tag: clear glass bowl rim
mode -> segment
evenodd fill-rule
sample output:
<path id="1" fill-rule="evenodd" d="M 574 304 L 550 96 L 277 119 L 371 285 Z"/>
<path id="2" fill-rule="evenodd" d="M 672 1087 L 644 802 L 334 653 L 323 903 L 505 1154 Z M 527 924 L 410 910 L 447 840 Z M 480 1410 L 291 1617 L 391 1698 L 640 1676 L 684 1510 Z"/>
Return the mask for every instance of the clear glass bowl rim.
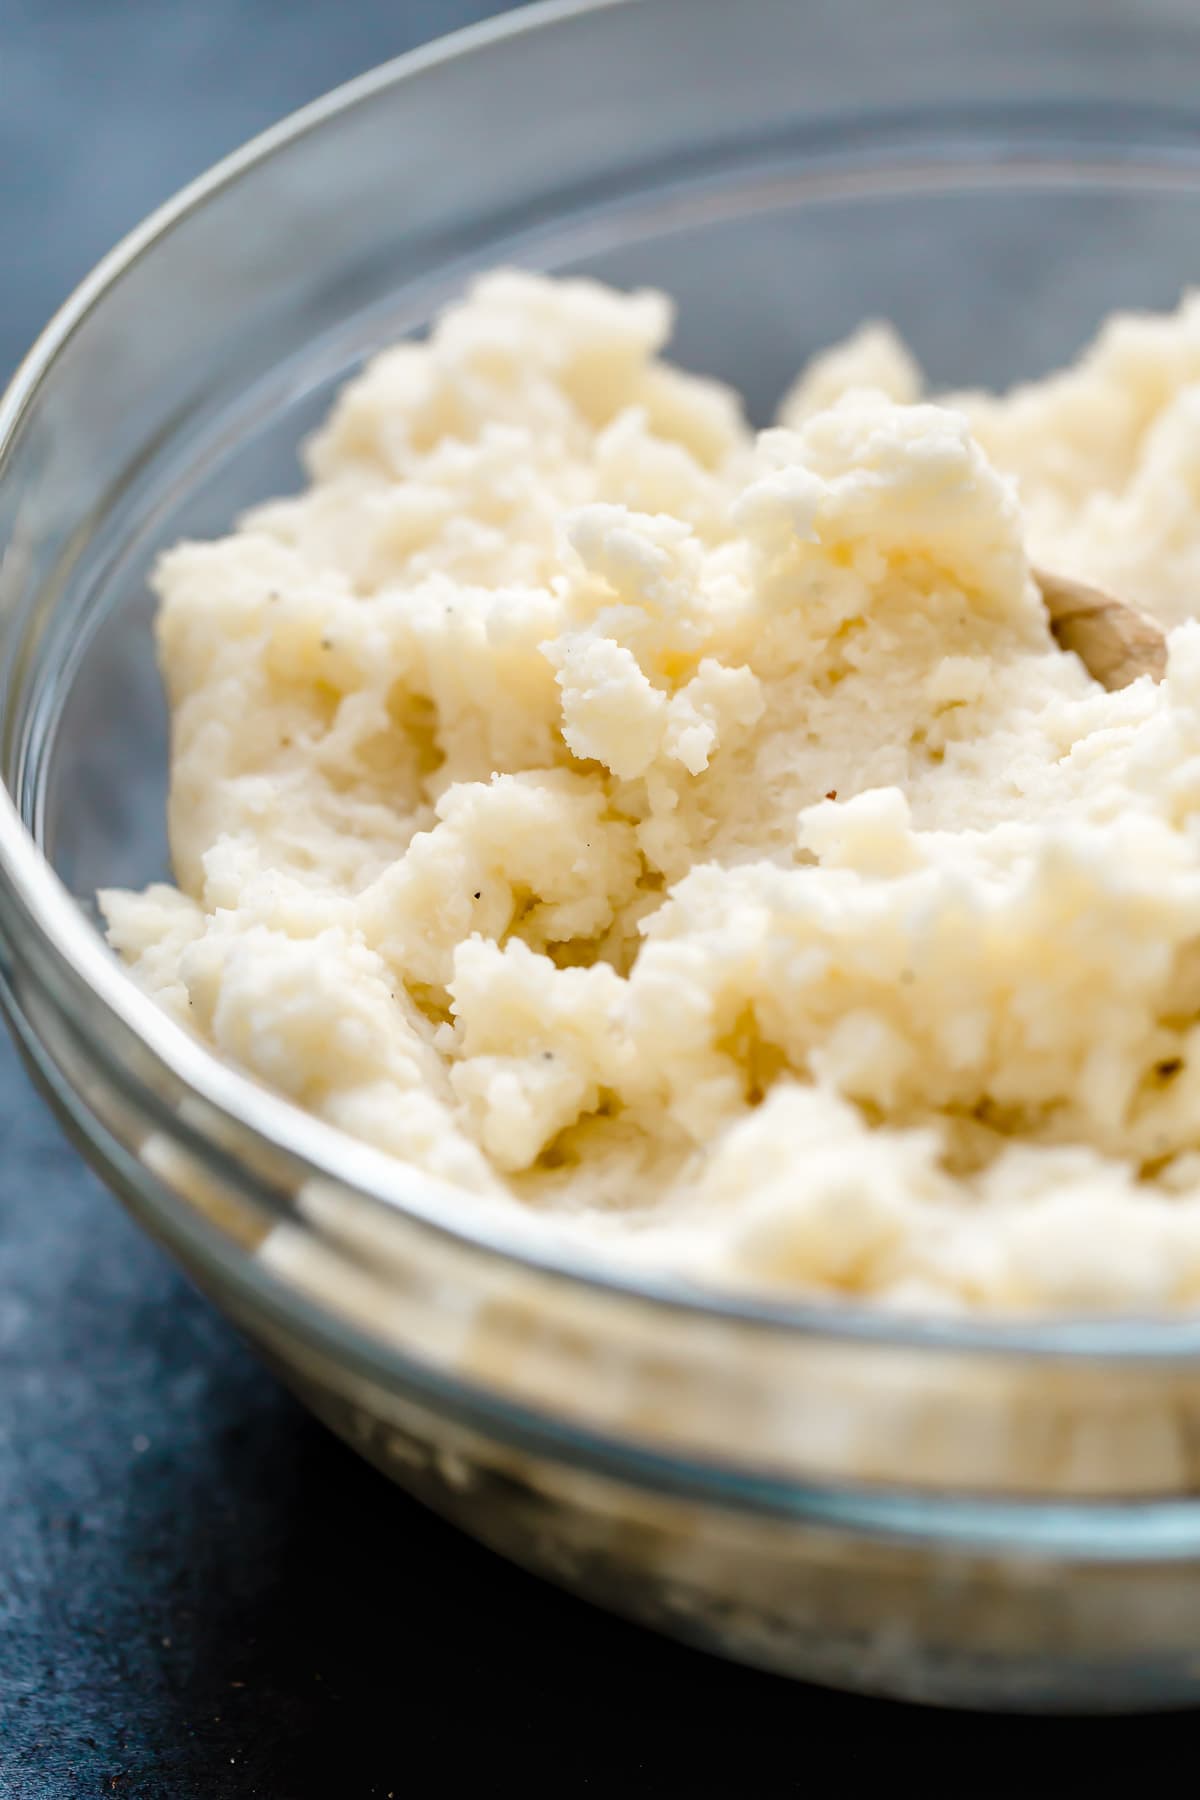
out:
<path id="1" fill-rule="evenodd" d="M 366 1201 L 401 1213 L 459 1248 L 651 1309 L 667 1327 L 672 1314 L 721 1320 L 802 1339 L 988 1357 L 1179 1364 L 1200 1363 L 1200 1316 L 943 1319 L 897 1316 L 873 1306 L 783 1300 L 687 1285 L 666 1275 L 627 1276 L 580 1257 L 535 1250 L 500 1231 L 464 1230 L 434 1192 L 413 1194 L 414 1171 L 331 1127 L 244 1076 L 167 1017 L 119 966 L 93 925 L 85 918 L 26 826 L 7 784 L 0 787 L 0 940 L 33 942 L 37 957 L 21 961 L 36 982 L 51 977 L 111 1022 L 132 1032 L 151 1061 L 231 1127 L 283 1150 L 310 1178 L 334 1182 Z M 552 28 L 578 15 L 618 10 L 641 0 L 540 0 L 458 31 L 371 69 L 293 113 L 224 158 L 149 215 L 96 265 L 42 330 L 0 397 L 0 482 L 27 413 L 68 342 L 107 290 L 190 213 L 260 163 L 382 90 L 401 85 L 454 58 L 476 54 L 501 41 Z M 346 1323 L 274 1278 L 267 1278 L 277 1307 L 346 1341 Z M 236 1260 L 261 1298 L 265 1271 L 253 1253 L 226 1241 L 220 1261 Z M 374 1362 L 382 1346 L 357 1332 L 359 1350 Z M 92 1047 L 103 1055 L 99 1033 Z"/>

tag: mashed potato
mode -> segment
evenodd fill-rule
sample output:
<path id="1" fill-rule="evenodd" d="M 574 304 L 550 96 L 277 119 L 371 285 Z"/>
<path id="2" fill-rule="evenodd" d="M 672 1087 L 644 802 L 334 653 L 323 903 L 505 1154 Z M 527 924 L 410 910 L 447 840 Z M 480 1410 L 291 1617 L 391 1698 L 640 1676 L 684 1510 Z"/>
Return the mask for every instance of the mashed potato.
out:
<path id="1" fill-rule="evenodd" d="M 671 1268 L 703 1282 L 863 1298 L 920 1311 L 1156 1310 L 1200 1302 L 1200 623 L 1200 298 L 1168 318 L 1116 318 L 1075 369 L 1007 395 L 921 403 L 919 372 L 887 329 L 869 326 L 809 368 L 783 404 L 780 427 L 753 436 L 732 393 L 658 360 L 672 321 L 666 298 L 504 271 L 480 280 L 425 341 L 389 350 L 350 385 L 308 450 L 309 490 L 255 510 L 222 542 L 181 544 L 158 568 L 160 649 L 174 717 L 170 833 L 178 886 L 102 896 L 113 943 L 159 1002 L 253 1076 L 455 1190 L 464 1223 L 495 1208 L 611 1261 Z M 1028 557 L 1102 582 L 1172 626 L 1167 680 L 1106 693 L 1050 638 Z"/>

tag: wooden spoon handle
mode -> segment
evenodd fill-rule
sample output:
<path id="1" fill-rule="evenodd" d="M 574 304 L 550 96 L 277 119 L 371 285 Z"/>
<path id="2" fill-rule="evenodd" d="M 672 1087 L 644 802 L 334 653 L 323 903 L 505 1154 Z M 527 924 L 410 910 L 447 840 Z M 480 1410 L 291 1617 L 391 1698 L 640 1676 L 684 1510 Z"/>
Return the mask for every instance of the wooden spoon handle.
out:
<path id="1" fill-rule="evenodd" d="M 1166 669 L 1167 654 L 1165 634 L 1155 621 L 1100 589 L 1035 567 L 1032 572 L 1042 595 L 1050 619 L 1052 632 L 1062 649 L 1075 652 L 1094 679 L 1110 691 L 1119 690 L 1147 672 L 1156 682 L 1162 679 Z"/>

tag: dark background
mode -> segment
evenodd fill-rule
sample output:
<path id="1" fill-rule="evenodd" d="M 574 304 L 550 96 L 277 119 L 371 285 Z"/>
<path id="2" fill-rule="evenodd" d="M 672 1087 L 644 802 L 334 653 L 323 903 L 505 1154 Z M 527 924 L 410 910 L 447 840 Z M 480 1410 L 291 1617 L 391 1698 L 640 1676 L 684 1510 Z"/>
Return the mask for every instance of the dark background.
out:
<path id="1" fill-rule="evenodd" d="M 1068 1793 L 1133 1756 L 1150 1781 L 1191 1786 L 1192 1720 L 1066 1722 L 981 1720 L 843 1699 L 729 1667 L 650 1637 L 523 1576 L 433 1520 L 311 1423 L 88 1175 L 30 1091 L 6 1042 L 0 1049 L 0 1800 L 52 1800 L 75 1795 L 347 1800 L 517 1785 L 528 1793 L 794 1795 L 830 1783 L 988 1787 L 988 1778 L 1025 1781 L 1042 1794 L 1061 1756 Z M 0 0 L 0 373 L 7 373 L 56 304 L 122 232 L 187 179 L 282 114 L 373 63 L 501 8 L 442 0 Z"/>

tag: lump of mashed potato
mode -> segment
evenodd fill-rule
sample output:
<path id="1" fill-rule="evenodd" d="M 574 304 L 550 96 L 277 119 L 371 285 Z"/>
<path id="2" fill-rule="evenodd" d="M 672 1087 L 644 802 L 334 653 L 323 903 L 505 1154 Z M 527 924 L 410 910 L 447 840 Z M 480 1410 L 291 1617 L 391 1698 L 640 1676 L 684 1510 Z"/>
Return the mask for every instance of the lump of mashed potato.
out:
<path id="1" fill-rule="evenodd" d="M 923 403 L 918 370 L 886 327 L 868 327 L 810 367 L 784 402 L 779 426 L 754 438 L 732 393 L 660 360 L 672 315 L 665 297 L 505 271 L 480 280 L 425 341 L 387 351 L 350 385 L 307 453 L 310 487 L 250 513 L 224 541 L 180 544 L 158 568 L 160 649 L 174 717 L 170 831 L 178 887 L 102 896 L 113 942 L 146 988 L 224 1056 L 325 1119 L 480 1201 L 517 1208 L 605 1258 L 653 1263 L 701 1281 L 855 1297 L 920 1310 L 1156 1310 L 1200 1302 L 1200 622 L 1200 298 L 1166 318 L 1117 318 L 1074 369 L 1008 395 Z M 1028 566 L 1031 549 L 1052 568 L 1103 581 L 1171 626 L 1168 678 L 1106 693 L 1053 640 Z"/>

